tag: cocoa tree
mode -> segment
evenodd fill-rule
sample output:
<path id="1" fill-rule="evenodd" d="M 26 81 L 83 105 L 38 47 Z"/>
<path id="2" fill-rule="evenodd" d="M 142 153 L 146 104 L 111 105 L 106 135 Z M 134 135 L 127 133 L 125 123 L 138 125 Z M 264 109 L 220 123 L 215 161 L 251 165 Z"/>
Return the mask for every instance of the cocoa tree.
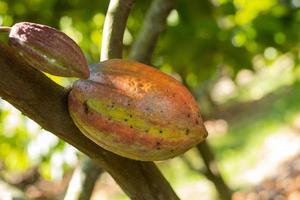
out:
<path id="1" fill-rule="evenodd" d="M 146 16 L 145 23 L 139 36 L 134 46 L 130 57 L 143 62 L 150 63 L 150 59 L 159 34 L 161 32 L 164 30 L 167 16 L 171 10 L 174 6 L 175 1 L 164 1 L 158 0 L 153 2 L 150 10 Z M 102 50 L 101 55 L 101 60 L 104 60 L 112 58 L 120 58 L 122 55 L 122 41 L 124 30 L 126 25 L 126 21 L 132 2 L 128 1 L 123 4 L 116 1 L 112 1 L 110 5 L 105 23 L 104 30 L 104 34 Z M 149 29 L 154 28 L 152 31 Z"/>
<path id="2" fill-rule="evenodd" d="M 0 65 L 1 69 L 0 76 L 0 96 L 9 102 L 29 117 L 38 123 L 45 129 L 51 132 L 72 145 L 93 159 L 104 169 L 111 174 L 116 181 L 131 199 L 179 199 L 175 193 L 153 162 L 143 162 L 135 161 L 118 156 L 101 148 L 85 137 L 74 124 L 69 115 L 67 108 L 67 102 L 68 90 L 58 85 L 44 75 L 40 72 L 32 68 L 19 57 L 14 50 L 5 44 L 1 44 L 0 55 Z M 122 38 L 128 15 L 132 5 L 133 1 L 112 0 L 110 4 L 104 30 L 105 30 L 104 39 L 106 42 L 106 49 L 101 51 L 104 58 L 120 57 L 122 50 Z"/>

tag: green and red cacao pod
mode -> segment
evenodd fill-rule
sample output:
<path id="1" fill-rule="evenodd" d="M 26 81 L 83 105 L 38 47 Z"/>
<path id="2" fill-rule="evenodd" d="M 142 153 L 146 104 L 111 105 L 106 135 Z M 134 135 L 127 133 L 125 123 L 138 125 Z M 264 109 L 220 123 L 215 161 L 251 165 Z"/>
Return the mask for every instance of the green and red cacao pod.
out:
<path id="1" fill-rule="evenodd" d="M 9 35 L 9 45 L 15 49 L 28 63 L 31 66 L 37 69 L 54 75 L 68 77 L 78 77 L 84 79 L 89 78 L 89 70 L 87 61 L 80 47 L 70 38 L 65 34 L 51 27 L 44 25 L 26 22 L 21 22 L 12 26 Z"/>
<path id="2" fill-rule="evenodd" d="M 179 155 L 197 144 L 206 138 L 207 133 L 202 121 L 197 104 L 190 92 L 179 82 L 173 78 L 149 66 L 135 62 L 116 59 L 112 59 L 96 65 L 88 80 L 80 80 L 75 83 L 70 93 L 68 102 L 70 115 L 80 130 L 89 138 L 100 146 L 119 155 L 133 159 L 146 161 L 161 160 L 170 158 Z"/>

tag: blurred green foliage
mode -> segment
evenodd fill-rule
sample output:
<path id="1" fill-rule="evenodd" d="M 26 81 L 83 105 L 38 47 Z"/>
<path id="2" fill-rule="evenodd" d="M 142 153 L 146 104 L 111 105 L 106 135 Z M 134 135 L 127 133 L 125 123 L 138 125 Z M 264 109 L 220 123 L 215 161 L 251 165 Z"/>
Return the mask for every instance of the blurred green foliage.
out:
<path id="1" fill-rule="evenodd" d="M 228 100 L 241 101 L 256 99 L 286 84 L 290 84 L 299 78 L 300 12 L 300 0 L 191 0 L 189 1 L 177 1 L 176 10 L 172 11 L 167 20 L 168 25 L 167 29 L 161 36 L 153 57 L 153 64 L 168 73 L 178 75 L 192 88 L 199 97 L 207 95 L 206 90 L 212 89 L 210 82 L 214 83 L 224 76 L 228 76 L 234 85 L 241 71 L 248 69 L 255 77 L 251 83 L 236 90 Z M 0 25 L 9 26 L 22 21 L 27 21 L 50 25 L 63 31 L 77 42 L 83 50 L 90 63 L 98 62 L 101 44 L 102 31 L 108 0 L 0 0 Z M 76 151 L 64 143 L 44 132 L 40 133 L 40 128 L 2 100 L 0 115 L 0 159 L 4 164 L 7 170 L 22 170 L 32 165 L 41 165 L 41 172 L 48 178 L 59 178 L 66 167 L 77 162 Z M 299 107 L 299 94 L 291 98 L 281 99 L 267 112 L 254 119 L 230 128 L 229 133 L 213 143 L 222 167 L 234 152 L 252 147 L 259 139 L 255 140 L 250 138 L 261 138 L 252 133 L 261 129 L 267 123 L 270 127 L 283 121 L 285 110 L 291 110 L 292 115 Z M 124 38 L 124 54 L 126 58 L 142 24 L 144 16 L 151 2 L 150 0 L 137 1 L 130 16 Z M 57 82 L 65 86 L 70 86 L 70 80 L 49 76 Z M 278 61 L 283 56 L 288 56 L 288 65 Z M 224 103 L 221 98 L 216 96 L 215 103 Z M 167 174 L 171 180 L 173 175 L 170 170 Z M 210 110 L 205 108 L 205 102 L 202 102 L 203 111 Z M 271 69 L 262 75 L 259 72 Z M 239 159 L 247 154 L 241 153 Z M 181 162 L 179 168 L 185 168 Z M 178 172 L 177 168 L 172 172 Z M 193 180 L 192 177 L 185 180 Z M 264 137 L 265 133 L 259 136 Z"/>
<path id="2" fill-rule="evenodd" d="M 168 29 L 162 36 L 154 56 L 154 64 L 161 67 L 164 65 L 171 66 L 174 71 L 191 78 L 189 82 L 192 86 L 199 84 L 204 80 L 210 80 L 215 74 L 219 66 L 227 68 L 232 76 L 241 68 L 252 68 L 252 57 L 263 52 L 267 47 L 274 47 L 281 53 L 292 51 L 295 55 L 295 59 L 298 60 L 298 54 L 297 45 L 299 40 L 298 31 L 300 23 L 300 11 L 297 7 L 297 1 L 281 0 L 266 0 L 262 2 L 257 0 L 236 0 L 232 1 L 226 0 L 192 0 L 188 3 L 178 0 L 176 10 L 168 17 Z M 102 28 L 108 1 L 92 0 L 85 1 L 33 0 L 1 0 L 0 5 L 0 21 L 2 25 L 11 25 L 20 21 L 28 21 L 45 24 L 58 28 L 65 32 L 77 42 L 83 49 L 90 63 L 98 62 L 99 58 L 99 52 L 101 44 Z M 143 21 L 144 15 L 151 1 L 137 1 L 130 17 L 124 40 L 126 46 L 124 55 L 127 55 L 131 45 Z"/>

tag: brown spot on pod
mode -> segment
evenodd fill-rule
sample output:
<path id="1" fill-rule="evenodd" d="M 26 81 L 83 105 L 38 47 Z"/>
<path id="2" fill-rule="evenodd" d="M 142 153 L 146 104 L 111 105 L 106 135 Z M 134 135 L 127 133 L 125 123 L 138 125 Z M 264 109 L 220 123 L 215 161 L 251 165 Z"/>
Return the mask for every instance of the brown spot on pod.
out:
<path id="1" fill-rule="evenodd" d="M 84 101 L 83 106 L 83 107 L 85 114 L 88 114 L 89 113 L 89 109 L 86 101 L 85 103 Z"/>
<path id="2" fill-rule="evenodd" d="M 188 135 L 190 131 L 191 130 L 187 129 L 186 130 L 185 134 Z"/>
<path id="3" fill-rule="evenodd" d="M 102 147 L 119 155 L 134 159 L 148 161 L 168 159 L 183 153 L 203 140 L 208 135 L 201 119 L 202 118 L 198 118 L 198 108 L 196 102 L 190 93 L 181 83 L 169 76 L 153 68 L 143 64 L 135 62 L 115 59 L 95 64 L 89 80 L 80 80 L 75 83 L 69 95 L 69 109 L 71 116 L 78 127 L 86 136 Z"/>
<path id="4" fill-rule="evenodd" d="M 160 142 L 156 142 L 156 149 L 159 150 L 162 148 L 160 147 L 161 143 Z"/>
<path id="5" fill-rule="evenodd" d="M 31 66 L 39 70 L 55 75 L 59 76 L 72 77 L 78 77 L 84 79 L 89 78 L 89 70 L 87 61 L 82 51 L 78 45 L 69 37 L 65 34 L 51 27 L 44 25 L 26 22 L 22 22 L 14 25 L 11 29 L 9 36 L 9 45 L 15 49 L 27 62 Z"/>

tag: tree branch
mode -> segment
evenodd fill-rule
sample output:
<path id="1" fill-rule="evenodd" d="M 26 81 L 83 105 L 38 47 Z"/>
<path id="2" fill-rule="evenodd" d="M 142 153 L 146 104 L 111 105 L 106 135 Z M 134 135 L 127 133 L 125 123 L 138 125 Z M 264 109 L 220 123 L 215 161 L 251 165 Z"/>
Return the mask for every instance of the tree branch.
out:
<path id="1" fill-rule="evenodd" d="M 135 60 L 148 64 L 152 63 L 151 62 L 151 57 L 155 48 L 160 33 L 166 29 L 166 21 L 167 17 L 172 9 L 174 8 L 175 4 L 175 0 L 154 0 L 152 3 L 150 8 L 147 13 L 145 18 L 144 23 L 134 44 L 130 53 L 129 58 Z"/>
<path id="2" fill-rule="evenodd" d="M 109 6 L 106 16 L 104 24 L 103 33 L 101 53 L 101 61 L 114 58 L 121 58 L 122 56 L 123 40 L 123 35 L 125 30 L 127 19 L 129 15 L 131 8 L 133 4 L 133 0 L 111 0 Z"/>
<path id="3" fill-rule="evenodd" d="M 104 169 L 112 175 L 112 176 L 121 187 L 128 194 L 131 199 L 147 200 L 168 199 L 178 199 L 178 198 L 168 183 L 161 174 L 153 163 L 135 161 L 116 155 L 101 148 L 83 135 L 75 125 L 69 115 L 67 107 L 67 101 L 68 91 L 55 83 L 43 74 L 27 65 L 22 59 L 13 52 L 11 48 L 0 44 L 0 96 L 9 102 L 26 115 L 38 123 L 45 129 L 51 132 L 72 145 L 95 160 Z"/>
<path id="4" fill-rule="evenodd" d="M 96 183 L 100 174 L 102 173 L 102 169 L 99 166 L 99 165 L 89 158 L 88 157 L 84 157 L 75 169 L 73 173 L 72 178 L 69 183 L 67 191 L 64 197 L 64 200 L 90 200 Z"/>
<path id="5" fill-rule="evenodd" d="M 196 146 L 197 149 L 199 153 L 203 159 L 204 164 L 206 167 L 206 173 L 204 174 L 215 186 L 220 196 L 220 199 L 227 200 L 227 199 L 231 199 L 232 193 L 231 189 L 229 187 L 225 182 L 222 176 L 221 175 L 217 165 L 217 162 L 214 156 L 214 154 L 211 148 L 207 142 L 208 141 L 204 141 Z"/>
<path id="6" fill-rule="evenodd" d="M 11 27 L 3 26 L 0 27 L 0 32 L 4 32 L 9 33 L 11 31 Z"/>
<path id="7" fill-rule="evenodd" d="M 221 174 L 217 165 L 217 160 L 215 159 L 215 155 L 208 142 L 205 140 L 200 143 L 196 146 L 197 150 L 203 161 L 205 166 L 205 170 L 203 172 L 204 175 L 213 183 L 215 187 L 218 192 L 220 199 L 227 200 L 227 199 L 231 199 L 232 192 L 231 190 L 224 180 Z M 184 74 L 179 74 L 181 75 L 183 84 L 190 90 L 194 97 L 195 96 L 196 96 L 192 89 L 187 83 L 186 80 L 185 76 L 182 75 Z M 201 171 L 198 172 L 201 173 Z"/>
<path id="8" fill-rule="evenodd" d="M 186 158 L 185 156 L 181 156 L 182 161 L 185 163 L 190 170 L 198 173 L 199 174 L 204 174 L 206 173 L 206 169 L 202 168 L 198 168 L 194 166 L 192 162 L 191 163 L 190 159 Z"/>

